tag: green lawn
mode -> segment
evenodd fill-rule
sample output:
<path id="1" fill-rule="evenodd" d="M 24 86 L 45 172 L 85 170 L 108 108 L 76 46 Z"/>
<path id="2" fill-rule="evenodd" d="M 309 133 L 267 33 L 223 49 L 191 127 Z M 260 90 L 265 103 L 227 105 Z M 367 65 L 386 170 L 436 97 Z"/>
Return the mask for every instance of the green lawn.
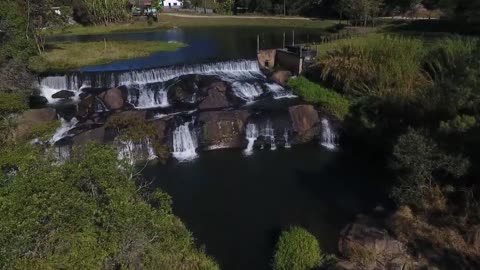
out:
<path id="1" fill-rule="evenodd" d="M 109 41 L 105 42 L 88 42 L 66 43 L 57 43 L 51 44 L 52 48 L 41 55 L 35 57 L 30 61 L 29 65 L 32 70 L 36 72 L 58 72 L 71 70 L 86 66 L 106 64 L 116 60 L 121 60 L 148 56 L 154 52 L 165 51 L 174 51 L 184 46 L 182 43 L 171 43 L 160 41 Z"/>
<path id="2" fill-rule="evenodd" d="M 265 18 L 250 18 L 247 16 L 232 18 L 221 18 L 213 16 L 197 17 L 177 17 L 161 13 L 159 21 L 150 24 L 143 21 L 138 21 L 126 24 L 117 24 L 106 26 L 102 25 L 94 26 L 74 26 L 49 30 L 49 35 L 77 35 L 100 34 L 127 32 L 137 32 L 154 31 L 163 29 L 167 29 L 175 27 L 212 27 L 235 26 L 252 26 L 275 27 L 315 28 L 324 29 L 334 26 L 337 21 L 327 20 L 293 19 L 273 18 L 269 17 Z"/>

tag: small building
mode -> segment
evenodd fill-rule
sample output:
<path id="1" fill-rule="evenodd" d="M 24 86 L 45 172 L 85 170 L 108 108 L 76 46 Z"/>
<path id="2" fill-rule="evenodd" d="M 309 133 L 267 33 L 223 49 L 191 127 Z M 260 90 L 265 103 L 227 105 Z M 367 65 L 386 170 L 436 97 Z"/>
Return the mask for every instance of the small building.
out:
<path id="1" fill-rule="evenodd" d="M 164 0 L 163 2 L 163 6 L 167 8 L 181 8 L 183 6 L 183 2 L 179 0 Z"/>

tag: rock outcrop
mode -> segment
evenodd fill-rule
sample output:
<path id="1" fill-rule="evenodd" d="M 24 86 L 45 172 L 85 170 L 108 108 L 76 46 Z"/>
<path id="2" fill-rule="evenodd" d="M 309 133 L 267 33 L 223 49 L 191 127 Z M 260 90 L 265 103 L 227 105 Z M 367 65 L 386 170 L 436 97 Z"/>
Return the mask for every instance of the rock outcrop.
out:
<path id="1" fill-rule="evenodd" d="M 125 103 L 125 102 L 122 91 L 118 88 L 112 88 L 100 94 L 99 96 L 105 105 L 109 110 L 119 110 L 123 108 Z"/>
<path id="2" fill-rule="evenodd" d="M 338 245 L 338 249 L 345 259 L 340 260 L 334 269 L 341 270 L 355 270 L 359 269 L 374 270 L 379 270 L 383 269 L 387 270 L 408 269 L 407 266 L 412 266 L 412 261 L 404 244 L 397 240 L 391 237 L 387 231 L 376 226 L 369 219 L 360 219 L 354 223 L 347 225 L 342 232 L 340 238 Z"/>
<path id="3" fill-rule="evenodd" d="M 292 73 L 289 71 L 284 71 L 280 70 L 275 72 L 271 75 L 270 79 L 274 81 L 280 85 L 285 86 L 289 83 L 288 82 L 292 76 Z"/>
<path id="4" fill-rule="evenodd" d="M 73 144 L 75 146 L 82 146 L 90 142 L 94 142 L 103 143 L 105 139 L 105 127 L 101 127 L 97 128 L 88 130 L 81 133 L 72 138 Z"/>
<path id="5" fill-rule="evenodd" d="M 320 121 L 318 113 L 312 105 L 298 105 L 296 106 L 289 107 L 289 112 L 292 123 L 292 126 L 297 135 L 295 139 L 298 142 L 306 142 L 312 140 L 318 132 L 318 125 Z"/>
<path id="6" fill-rule="evenodd" d="M 202 90 L 202 94 L 206 96 L 200 103 L 197 107 L 201 110 L 218 109 L 228 107 L 232 104 L 228 100 L 227 93 L 228 85 L 224 82 L 217 82 L 212 84 L 208 87 Z"/>
<path id="7" fill-rule="evenodd" d="M 66 90 L 62 90 L 52 95 L 52 98 L 57 99 L 67 99 L 71 98 L 75 96 L 75 93 L 71 91 Z"/>
<path id="8" fill-rule="evenodd" d="M 200 114 L 199 119 L 201 125 L 202 139 L 202 143 L 207 149 L 212 147 L 229 148 L 239 148 L 244 146 L 245 144 L 244 128 L 249 114 L 247 110 L 238 110 L 236 111 L 220 111 L 204 112 Z"/>

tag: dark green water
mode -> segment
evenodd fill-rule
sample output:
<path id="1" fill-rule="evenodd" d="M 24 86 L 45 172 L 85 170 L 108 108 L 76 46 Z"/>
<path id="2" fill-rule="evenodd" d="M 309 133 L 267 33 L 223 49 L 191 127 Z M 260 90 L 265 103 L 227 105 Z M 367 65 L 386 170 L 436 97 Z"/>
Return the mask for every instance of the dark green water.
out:
<path id="1" fill-rule="evenodd" d="M 230 150 L 201 153 L 198 159 L 189 163 L 172 163 L 165 167 L 149 167 L 145 174 L 151 179 L 155 179 L 154 184 L 172 195 L 174 211 L 186 224 L 193 233 L 198 245 L 218 260 L 223 269 L 271 269 L 270 264 L 275 242 L 281 230 L 285 229 L 292 225 L 301 225 L 316 235 L 323 249 L 328 252 L 335 252 L 340 231 L 347 223 L 352 221 L 357 214 L 368 211 L 386 199 L 381 196 L 383 192 L 379 186 L 373 183 L 376 177 L 375 172 L 368 171 L 366 161 L 355 157 L 345 151 L 330 152 L 315 144 L 284 149 L 256 151 L 252 156 L 245 157 L 240 150 Z"/>

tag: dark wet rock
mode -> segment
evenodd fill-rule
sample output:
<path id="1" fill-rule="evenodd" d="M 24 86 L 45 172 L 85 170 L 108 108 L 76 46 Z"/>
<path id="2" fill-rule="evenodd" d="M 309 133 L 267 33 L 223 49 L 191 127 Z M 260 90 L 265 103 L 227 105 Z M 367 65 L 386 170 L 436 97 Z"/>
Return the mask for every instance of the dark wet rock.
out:
<path id="1" fill-rule="evenodd" d="M 88 130 L 81 133 L 73 137 L 72 140 L 74 146 L 82 146 L 88 143 L 93 142 L 103 143 L 105 138 L 105 129 L 103 126 L 98 128 Z"/>
<path id="2" fill-rule="evenodd" d="M 286 71 L 280 70 L 273 73 L 270 78 L 272 80 L 279 84 L 279 85 L 286 86 L 288 82 L 292 76 L 292 74 L 290 71 Z"/>
<path id="3" fill-rule="evenodd" d="M 218 82 L 211 84 L 208 88 L 202 89 L 202 93 L 206 96 L 200 103 L 197 107 L 201 110 L 215 109 L 219 109 L 231 106 L 232 104 L 229 102 L 227 94 L 228 86 L 225 82 Z"/>
<path id="4" fill-rule="evenodd" d="M 71 98 L 75 96 L 75 93 L 71 91 L 67 90 L 62 90 L 52 95 L 52 98 L 59 99 L 67 99 Z"/>
<path id="5" fill-rule="evenodd" d="M 319 132 L 318 125 L 320 121 L 318 113 L 312 105 L 298 105 L 289 107 L 289 112 L 292 123 L 293 130 L 297 133 L 295 140 L 299 142 L 307 142 L 312 140 Z"/>
<path id="6" fill-rule="evenodd" d="M 118 88 L 112 88 L 100 94 L 99 96 L 105 105 L 109 110 L 119 110 L 123 108 L 125 103 L 124 96 L 122 90 Z"/>
<path id="7" fill-rule="evenodd" d="M 29 104 L 31 108 L 36 108 L 41 107 L 47 104 L 48 104 L 48 99 L 42 96 L 30 96 L 29 99 Z"/>
<path id="8" fill-rule="evenodd" d="M 235 111 L 213 111 L 200 113 L 199 118 L 201 129 L 201 142 L 207 149 L 210 147 L 233 148 L 239 148 L 244 146 L 246 142 L 245 141 L 244 131 L 249 114 L 247 110 L 239 110 Z"/>
<path id="9" fill-rule="evenodd" d="M 18 119 L 17 126 L 15 132 L 17 139 L 24 139 L 28 136 L 30 131 L 32 127 L 39 124 L 46 123 L 57 120 L 57 114 L 55 109 L 51 108 L 45 108 L 41 109 L 34 109 L 28 110 L 22 113 L 22 114 Z"/>
<path id="10" fill-rule="evenodd" d="M 92 95 L 87 95 L 86 97 L 82 98 L 78 105 L 78 107 L 76 117 L 79 119 L 86 119 L 90 116 L 95 113 L 96 97 Z"/>
<path id="11" fill-rule="evenodd" d="M 372 269 L 371 270 L 381 269 L 390 270 L 404 269 L 403 267 L 412 266 L 412 260 L 408 253 L 405 245 L 401 242 L 393 238 L 389 233 L 367 218 L 362 217 L 354 223 L 349 224 L 342 230 L 338 246 L 339 251 L 344 257 L 339 261 L 334 269 L 341 270 Z"/>
<path id="12" fill-rule="evenodd" d="M 472 226 L 467 234 L 467 238 L 468 242 L 473 248 L 475 250 L 478 252 L 480 252 L 480 225 Z"/>
<path id="13" fill-rule="evenodd" d="M 168 97 L 169 101 L 173 104 L 191 104 L 196 102 L 196 93 L 198 89 L 197 83 L 198 79 L 198 75 L 190 75 L 188 76 L 183 76 L 181 80 L 177 82 L 168 89 Z"/>

